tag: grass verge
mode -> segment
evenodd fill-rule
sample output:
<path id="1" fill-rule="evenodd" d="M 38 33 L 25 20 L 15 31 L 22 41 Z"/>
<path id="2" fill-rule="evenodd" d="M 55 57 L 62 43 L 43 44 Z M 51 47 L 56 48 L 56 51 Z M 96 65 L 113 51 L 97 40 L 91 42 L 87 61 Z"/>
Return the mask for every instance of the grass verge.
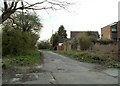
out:
<path id="1" fill-rule="evenodd" d="M 15 66 L 31 66 L 36 64 L 40 64 L 40 63 L 42 59 L 41 56 L 42 58 L 42 56 L 41 52 L 40 52 L 36 50 L 32 51 L 30 51 L 24 54 L 16 56 L 10 55 L 4 56 L 2 59 L 3 64 L 3 68 Z"/>
<path id="2" fill-rule="evenodd" d="M 120 64 L 120 62 L 113 60 L 110 58 L 106 57 L 103 55 L 93 53 L 84 51 L 80 52 L 81 51 L 55 51 L 55 53 L 58 53 L 63 55 L 68 56 L 72 58 L 76 59 L 83 62 L 95 63 L 100 64 L 107 67 L 112 68 L 120 68 L 119 62 Z"/>

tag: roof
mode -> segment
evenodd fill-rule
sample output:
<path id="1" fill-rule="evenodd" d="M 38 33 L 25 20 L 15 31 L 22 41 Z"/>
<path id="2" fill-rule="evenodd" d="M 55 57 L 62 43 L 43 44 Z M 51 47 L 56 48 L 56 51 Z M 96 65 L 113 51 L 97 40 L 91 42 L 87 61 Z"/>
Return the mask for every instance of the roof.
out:
<path id="1" fill-rule="evenodd" d="M 118 22 L 113 22 L 115 23 L 110 24 L 110 26 L 116 25 L 117 23 Z"/>
<path id="2" fill-rule="evenodd" d="M 78 34 L 83 33 L 91 32 L 95 34 L 96 34 L 96 36 L 100 35 L 98 33 L 98 31 L 70 31 L 70 37 L 71 39 L 75 38 Z"/>
<path id="3" fill-rule="evenodd" d="M 120 22 L 120 21 L 117 22 L 115 22 L 105 26 L 100 29 L 104 29 L 106 27 L 115 25 L 119 22 Z"/>

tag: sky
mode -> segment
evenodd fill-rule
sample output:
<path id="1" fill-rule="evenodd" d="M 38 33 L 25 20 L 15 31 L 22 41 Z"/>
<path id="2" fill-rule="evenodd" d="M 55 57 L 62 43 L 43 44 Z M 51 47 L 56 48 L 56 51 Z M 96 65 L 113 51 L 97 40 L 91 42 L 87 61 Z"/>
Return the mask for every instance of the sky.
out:
<path id="1" fill-rule="evenodd" d="M 56 30 L 57 31 L 60 25 L 63 25 L 67 31 L 68 37 L 69 39 L 70 35 L 70 31 L 98 31 L 100 35 L 101 33 L 101 28 L 105 26 L 118 21 L 118 4 L 119 0 L 74 0 L 74 5 L 68 7 L 68 11 L 63 10 L 55 11 L 48 11 L 49 14 L 42 12 L 44 13 L 38 12 L 38 13 L 42 18 L 41 22 L 42 22 L 44 27 L 42 29 L 40 35 L 40 40 L 48 39 L 52 36 L 52 30 L 54 34 Z"/>
<path id="2" fill-rule="evenodd" d="M 52 32 L 55 33 L 58 29 L 60 25 L 63 25 L 67 31 L 68 37 L 69 39 L 70 35 L 70 31 L 98 31 L 100 35 L 101 31 L 101 28 L 105 26 L 118 21 L 118 3 L 120 0 L 63 0 L 69 2 L 74 3 L 74 4 L 67 7 L 68 9 L 66 10 L 62 9 L 57 11 L 47 10 L 49 11 L 42 10 L 44 11 L 36 11 L 36 12 L 39 16 L 40 20 L 41 18 L 41 22 L 43 25 L 43 27 L 40 33 L 40 40 L 43 40 L 50 39 Z M 32 3 L 37 2 L 39 1 L 37 0 L 25 0 L 30 2 Z M 1 7 L 1 2 L 0 5 Z M 1 1 L 3 0 L 0 0 Z"/>

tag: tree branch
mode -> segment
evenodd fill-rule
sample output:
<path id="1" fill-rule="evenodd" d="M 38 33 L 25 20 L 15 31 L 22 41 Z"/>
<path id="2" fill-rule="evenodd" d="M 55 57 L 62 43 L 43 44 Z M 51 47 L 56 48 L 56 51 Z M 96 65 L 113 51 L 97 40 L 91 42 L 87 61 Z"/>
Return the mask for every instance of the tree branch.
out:
<path id="1" fill-rule="evenodd" d="M 36 5 L 39 5 L 44 3 L 48 0 L 43 0 L 45 1 L 35 3 L 28 6 L 29 7 L 27 8 L 32 7 Z"/>
<path id="2" fill-rule="evenodd" d="M 6 11 L 8 8 L 7 2 L 4 1 L 4 10 Z"/>
<path id="3" fill-rule="evenodd" d="M 13 6 L 14 8 L 14 0 L 11 4 L 10 8 L 8 9 L 12 9 Z"/>
<path id="4" fill-rule="evenodd" d="M 9 18 L 11 14 L 12 14 L 18 10 L 28 9 L 29 11 L 29 9 L 36 10 L 47 10 L 48 9 L 57 10 L 59 9 L 55 6 L 57 6 L 61 8 L 66 9 L 66 6 L 69 5 L 70 5 L 70 3 L 58 1 L 59 0 L 53 0 L 51 1 L 47 0 L 43 0 L 43 1 L 32 4 L 30 4 L 26 2 L 22 0 L 17 0 L 18 1 L 13 0 L 11 3 L 10 7 L 8 7 L 8 5 L 7 1 L 4 0 L 4 9 L 2 15 L 2 22 L 3 22 L 8 18 Z M 17 5 L 19 1 L 21 1 L 21 6 L 19 7 L 17 7 Z M 39 6 L 37 5 L 41 5 L 41 8 L 38 8 L 34 6 Z M 45 5 L 47 6 L 42 6 L 45 4 L 44 3 L 49 5 L 50 6 Z M 27 3 L 26 5 L 23 3 Z"/>

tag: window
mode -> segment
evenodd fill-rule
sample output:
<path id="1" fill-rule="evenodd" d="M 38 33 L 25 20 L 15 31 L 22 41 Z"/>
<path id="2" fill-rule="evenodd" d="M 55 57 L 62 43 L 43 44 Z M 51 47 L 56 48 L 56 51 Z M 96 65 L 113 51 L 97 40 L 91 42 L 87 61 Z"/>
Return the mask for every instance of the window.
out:
<path id="1" fill-rule="evenodd" d="M 112 25 L 114 26 L 111 26 L 113 34 L 115 32 L 116 34 L 117 30 L 117 25 Z"/>

